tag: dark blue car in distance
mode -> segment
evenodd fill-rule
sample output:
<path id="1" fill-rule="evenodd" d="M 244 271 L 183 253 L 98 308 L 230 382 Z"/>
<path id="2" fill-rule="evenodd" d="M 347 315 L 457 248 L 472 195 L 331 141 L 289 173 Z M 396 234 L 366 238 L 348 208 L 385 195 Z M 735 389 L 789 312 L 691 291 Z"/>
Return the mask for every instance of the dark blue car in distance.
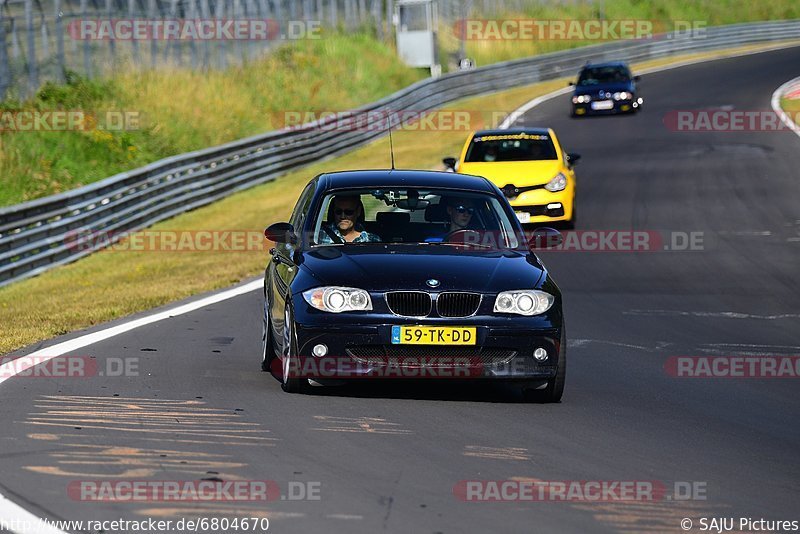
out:
<path id="1" fill-rule="evenodd" d="M 574 117 L 590 115 L 627 113 L 633 113 L 642 109 L 643 99 L 639 93 L 636 84 L 639 80 L 639 76 L 632 76 L 631 71 L 624 62 L 608 62 L 585 65 L 580 71 L 577 82 L 570 82 L 570 86 L 575 86 L 571 100 L 572 106 L 570 114 Z"/>
<path id="2" fill-rule="evenodd" d="M 339 385 L 355 379 L 404 378 L 502 380 L 521 386 L 534 401 L 558 402 L 563 393 L 566 365 L 566 342 L 561 292 L 534 251 L 561 243 L 561 235 L 553 229 L 539 229 L 526 236 L 505 196 L 495 185 L 483 177 L 430 171 L 372 170 L 322 174 L 311 181 L 301 194 L 289 221 L 273 224 L 264 231 L 267 238 L 277 244 L 265 272 L 261 370 L 273 372 L 286 392 L 305 392 L 312 386 Z"/>

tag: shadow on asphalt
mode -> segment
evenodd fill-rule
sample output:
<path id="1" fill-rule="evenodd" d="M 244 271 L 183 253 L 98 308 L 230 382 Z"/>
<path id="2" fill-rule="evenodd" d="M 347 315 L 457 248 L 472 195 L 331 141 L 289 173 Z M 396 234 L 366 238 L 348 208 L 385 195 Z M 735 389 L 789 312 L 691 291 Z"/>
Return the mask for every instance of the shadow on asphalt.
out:
<path id="1" fill-rule="evenodd" d="M 524 392 L 519 384 L 489 380 L 477 381 L 453 381 L 429 379 L 420 379 L 416 380 L 402 379 L 394 380 L 390 379 L 374 380 L 363 379 L 349 381 L 344 383 L 311 387 L 306 394 L 312 396 L 326 397 L 373 398 L 443 401 L 505 403 L 523 403 L 536 404 L 537 402 L 531 394 Z"/>

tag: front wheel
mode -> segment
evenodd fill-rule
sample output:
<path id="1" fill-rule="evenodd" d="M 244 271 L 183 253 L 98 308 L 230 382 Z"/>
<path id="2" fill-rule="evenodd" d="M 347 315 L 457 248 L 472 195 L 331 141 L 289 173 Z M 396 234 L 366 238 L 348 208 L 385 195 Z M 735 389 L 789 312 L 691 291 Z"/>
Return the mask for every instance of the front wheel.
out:
<path id="1" fill-rule="evenodd" d="M 307 379 L 300 376 L 301 372 L 298 354 L 295 326 L 292 311 L 287 303 L 285 314 L 283 334 L 282 359 L 282 388 L 285 392 L 292 393 L 305 393 L 309 388 L 309 384 Z"/>

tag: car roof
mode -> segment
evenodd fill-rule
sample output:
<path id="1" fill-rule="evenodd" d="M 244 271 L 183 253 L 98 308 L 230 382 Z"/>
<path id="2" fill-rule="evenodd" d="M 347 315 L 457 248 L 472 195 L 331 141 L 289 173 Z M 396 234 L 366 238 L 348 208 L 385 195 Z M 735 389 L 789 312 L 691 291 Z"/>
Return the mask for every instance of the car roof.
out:
<path id="1" fill-rule="evenodd" d="M 494 129 L 480 130 L 476 132 L 473 137 L 477 137 L 489 135 L 512 135 L 522 133 L 531 134 L 546 135 L 550 135 L 550 129 L 539 127 L 535 128 L 529 127 L 528 128 L 522 127 L 517 128 L 501 129 Z"/>
<path id="2" fill-rule="evenodd" d="M 592 63 L 588 63 L 581 68 L 583 69 L 587 68 L 606 67 L 623 67 L 628 68 L 627 62 L 619 61 L 610 61 L 608 62 Z"/>
<path id="3" fill-rule="evenodd" d="M 326 173 L 320 176 L 321 186 L 324 190 L 336 190 L 343 189 L 404 187 L 454 189 L 477 192 L 495 192 L 493 185 L 485 178 L 471 175 L 436 171 L 416 170 L 403 170 L 361 170 Z"/>

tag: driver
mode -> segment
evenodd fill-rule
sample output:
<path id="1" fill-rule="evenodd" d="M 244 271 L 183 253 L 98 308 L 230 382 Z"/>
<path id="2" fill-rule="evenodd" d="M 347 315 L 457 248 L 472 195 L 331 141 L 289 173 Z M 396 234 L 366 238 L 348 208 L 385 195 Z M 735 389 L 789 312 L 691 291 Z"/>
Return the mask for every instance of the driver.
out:
<path id="1" fill-rule="evenodd" d="M 439 204 L 445 206 L 449 221 L 442 234 L 426 238 L 425 242 L 445 242 L 451 234 L 463 230 L 468 230 L 473 218 L 474 213 L 477 208 L 475 201 L 469 198 L 452 197 L 448 198 L 442 197 Z"/>
<path id="2" fill-rule="evenodd" d="M 496 162 L 498 155 L 498 148 L 496 144 L 490 144 L 486 149 L 484 156 L 484 162 Z"/>
<path id="3" fill-rule="evenodd" d="M 450 222 L 448 234 L 461 230 L 468 229 L 474 213 L 477 207 L 473 199 L 466 198 L 450 198 L 447 202 L 447 211 Z"/>
<path id="4" fill-rule="evenodd" d="M 328 217 L 332 222 L 324 224 L 318 239 L 319 244 L 374 242 L 381 242 L 380 237 L 365 230 L 360 223 L 364 211 L 360 196 L 356 195 L 337 195 L 332 199 Z"/>

